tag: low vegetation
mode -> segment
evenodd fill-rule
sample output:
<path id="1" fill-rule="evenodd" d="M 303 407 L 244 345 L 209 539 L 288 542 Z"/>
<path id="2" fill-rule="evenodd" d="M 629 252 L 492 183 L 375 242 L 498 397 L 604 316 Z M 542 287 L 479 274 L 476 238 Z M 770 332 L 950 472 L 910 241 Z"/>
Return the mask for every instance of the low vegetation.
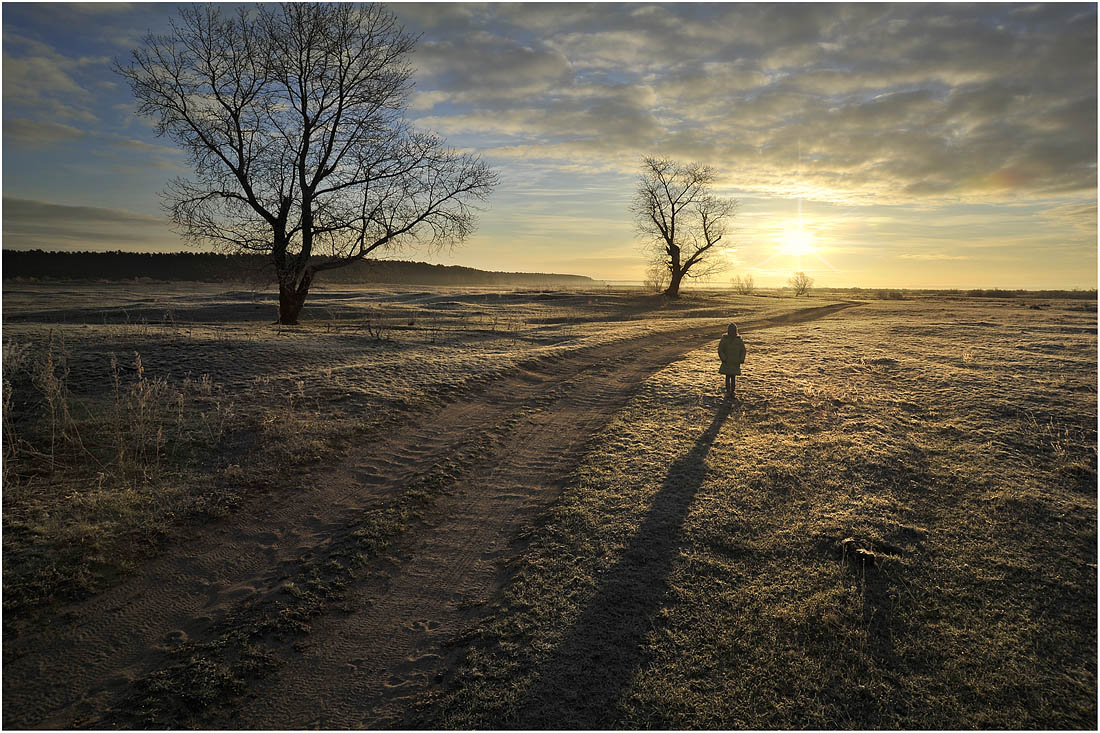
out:
<path id="1" fill-rule="evenodd" d="M 445 694 L 422 708 L 427 724 L 464 728 L 910 728 L 1089 728 L 1096 719 L 1096 316 L 1061 305 L 1042 310 L 930 301 L 868 304 L 842 319 L 746 334 L 750 354 L 738 389 L 743 402 L 725 405 L 709 348 L 657 373 L 602 436 L 603 447 L 588 458 L 527 549 L 505 595 L 481 629 Z"/>
<path id="2" fill-rule="evenodd" d="M 746 275 L 737 275 L 732 279 L 731 284 L 734 291 L 741 295 L 752 295 L 756 289 L 753 277 L 750 273 Z"/>
<path id="3" fill-rule="evenodd" d="M 1002 300 L 1012 299 L 1025 304 L 1047 307 L 1047 300 L 1073 300 L 1094 301 L 1087 306 L 1094 309 L 1097 298 L 1097 289 L 1045 290 L 974 289 L 970 290 L 948 289 L 915 289 L 863 288 L 855 287 L 847 288 L 817 287 L 817 293 L 827 293 L 835 297 L 844 296 L 859 298 L 900 299 L 911 297 L 929 298 L 934 297 L 946 299 L 974 298 Z"/>
<path id="4" fill-rule="evenodd" d="M 724 299 L 696 297 L 674 304 L 634 294 L 565 294 L 546 291 L 487 291 L 402 289 L 363 291 L 319 290 L 308 328 L 286 329 L 269 324 L 276 305 L 252 292 L 225 293 L 215 287 L 191 286 L 150 292 L 103 284 L 73 290 L 37 285 L 11 286 L 5 291 L 4 392 L 4 623 L 25 623 L 30 611 L 85 596 L 109 584 L 196 522 L 226 514 L 248 496 L 271 490 L 300 491 L 302 473 L 323 468 L 387 423 L 472 389 L 522 361 L 680 326 L 684 317 L 710 318 L 751 309 Z M 752 310 L 767 314 L 792 307 L 778 300 Z"/>
<path id="5" fill-rule="evenodd" d="M 131 362 L 121 365 L 114 353 L 104 359 L 104 390 L 96 394 L 73 393 L 72 354 L 60 331 L 50 330 L 43 341 L 8 340 L 4 345 L 4 607 L 10 611 L 21 611 L 26 603 L 73 598 L 93 590 L 141 557 L 143 551 L 161 541 L 175 517 L 220 513 L 233 500 L 221 492 L 204 460 L 222 443 L 236 417 L 233 407 L 207 375 L 173 382 L 147 374 L 140 352 L 132 352 Z"/>
<path id="6" fill-rule="evenodd" d="M 1096 308 L 1082 300 L 928 298 L 907 291 L 903 298 L 875 297 L 835 318 L 745 333 L 749 354 L 734 404 L 725 403 L 711 345 L 656 373 L 604 431 L 544 519 L 520 538 L 519 560 L 476 630 L 450 642 L 460 660 L 409 713 L 416 727 L 560 728 L 1090 728 L 1096 718 Z M 4 603 L 7 634 L 113 582 L 197 522 L 222 515 L 261 491 L 310 491 L 310 476 L 430 405 L 467 394 L 515 366 L 637 336 L 659 337 L 690 322 L 715 327 L 801 308 L 804 299 L 691 294 L 673 302 L 658 295 L 421 289 L 318 290 L 308 326 L 290 330 L 269 324 L 273 303 L 251 293 L 192 287 L 149 294 L 100 284 L 73 292 L 26 284 L 5 290 L 4 379 Z M 479 450 L 516 426 L 494 424 L 387 504 L 365 512 L 281 585 L 238 605 L 201 638 L 171 647 L 168 663 L 137 679 L 105 720 L 119 726 L 199 725 L 232 718 L 234 699 L 272 670 L 282 645 L 299 643 L 317 614 L 337 611 L 370 563 L 427 510 L 455 473 L 475 464 Z"/>

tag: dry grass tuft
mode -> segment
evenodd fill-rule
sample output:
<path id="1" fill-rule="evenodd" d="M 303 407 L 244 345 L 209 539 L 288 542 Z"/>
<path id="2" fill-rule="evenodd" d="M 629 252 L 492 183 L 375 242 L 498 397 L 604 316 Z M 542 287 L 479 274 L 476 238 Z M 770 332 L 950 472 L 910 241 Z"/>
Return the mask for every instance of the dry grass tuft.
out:
<path id="1" fill-rule="evenodd" d="M 9 341 L 5 344 L 4 375 L 4 606 L 10 611 L 51 600 L 75 598 L 94 589 L 121 570 L 116 558 L 139 553 L 166 533 L 174 516 L 212 510 L 208 496 L 188 490 L 202 472 L 202 460 L 222 439 L 234 415 L 209 378 L 178 383 L 147 374 L 140 353 L 134 353 L 132 365 L 125 375 L 113 355 L 110 359 L 110 387 L 106 393 L 78 396 L 71 391 L 71 351 L 59 335 L 51 331 L 44 343 Z"/>

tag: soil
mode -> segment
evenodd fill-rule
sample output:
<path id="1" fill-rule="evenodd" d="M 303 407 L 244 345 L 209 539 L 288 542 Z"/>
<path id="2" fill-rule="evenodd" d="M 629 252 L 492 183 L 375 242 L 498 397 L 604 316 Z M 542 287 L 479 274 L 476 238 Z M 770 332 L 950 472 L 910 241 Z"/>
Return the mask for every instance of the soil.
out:
<path id="1" fill-rule="evenodd" d="M 713 328 L 696 326 L 660 336 L 594 347 L 563 357 L 540 359 L 505 375 L 473 396 L 465 395 L 405 422 L 340 464 L 315 474 L 299 494 L 261 497 L 232 518 L 202 528 L 194 538 L 150 561 L 142 570 L 105 592 L 60 611 L 47 627 L 29 628 L 4 640 L 4 726 L 15 728 L 105 727 L 117 723 L 116 713 L 133 692 L 133 683 L 169 665 L 172 651 L 183 642 L 208 642 L 242 605 L 281 592 L 307 559 L 323 554 L 355 526 L 355 518 L 401 493 L 416 478 L 461 454 L 448 487 L 356 582 L 344 590 L 341 607 L 314 618 L 304 642 L 279 646 L 273 671 L 255 681 L 229 709 L 219 708 L 204 726 L 273 729 L 399 727 L 414 724 L 410 703 L 429 693 L 458 658 L 463 634 L 476 626 L 508 577 L 508 567 L 523 550 L 523 535 L 554 500 L 599 431 L 651 373 L 718 338 Z M 855 304 L 836 304 L 739 324 L 742 332 L 818 319 Z M 484 434 L 491 437 L 479 451 L 461 453 Z M 715 391 L 722 386 L 716 370 Z"/>

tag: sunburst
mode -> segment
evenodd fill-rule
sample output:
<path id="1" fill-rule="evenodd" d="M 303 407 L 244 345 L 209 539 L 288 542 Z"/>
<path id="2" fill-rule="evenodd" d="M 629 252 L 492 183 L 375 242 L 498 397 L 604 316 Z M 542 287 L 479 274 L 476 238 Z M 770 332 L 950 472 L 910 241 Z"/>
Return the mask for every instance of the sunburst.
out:
<path id="1" fill-rule="evenodd" d="M 784 253 L 796 257 L 803 257 L 815 253 L 815 236 L 813 232 L 803 226 L 802 222 L 798 222 L 786 228 L 782 238 L 782 249 Z"/>

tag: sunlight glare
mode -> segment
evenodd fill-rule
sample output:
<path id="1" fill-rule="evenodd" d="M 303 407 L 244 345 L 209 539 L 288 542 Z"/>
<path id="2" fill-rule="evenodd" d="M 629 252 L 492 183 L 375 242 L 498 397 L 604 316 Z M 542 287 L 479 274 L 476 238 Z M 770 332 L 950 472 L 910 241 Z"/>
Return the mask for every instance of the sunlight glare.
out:
<path id="1" fill-rule="evenodd" d="M 785 253 L 794 256 L 802 257 L 813 253 L 815 237 L 812 232 L 805 229 L 800 225 L 789 228 L 786 232 L 783 239 L 783 249 Z"/>

